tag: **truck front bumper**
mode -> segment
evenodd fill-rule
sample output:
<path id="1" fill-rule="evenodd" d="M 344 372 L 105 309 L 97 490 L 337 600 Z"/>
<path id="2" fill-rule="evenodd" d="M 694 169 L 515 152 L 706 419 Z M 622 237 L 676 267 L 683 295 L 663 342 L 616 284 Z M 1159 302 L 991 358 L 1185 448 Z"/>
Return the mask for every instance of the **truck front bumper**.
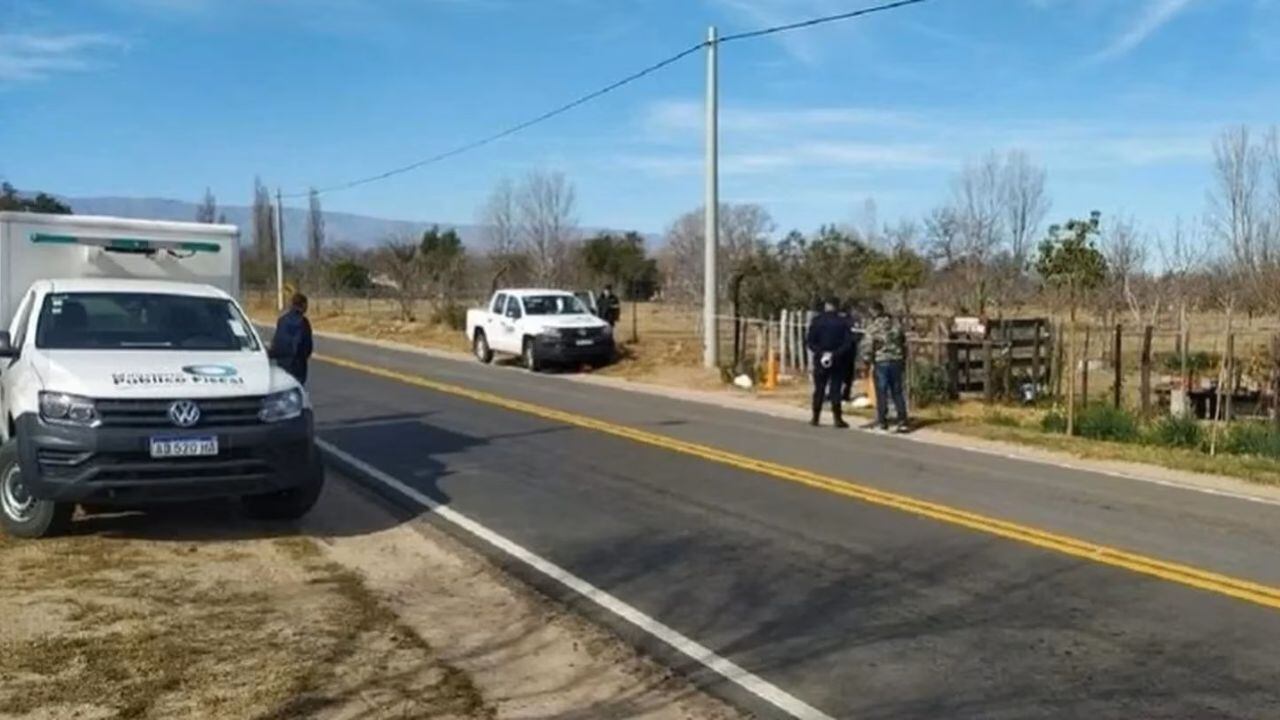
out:
<path id="1" fill-rule="evenodd" d="M 612 337 L 600 337 L 582 341 L 590 344 L 579 345 L 577 339 L 559 338 L 549 338 L 540 336 L 534 341 L 539 362 L 555 365 L 576 365 L 589 364 L 602 365 L 612 361 L 615 353 L 615 344 Z"/>
<path id="2" fill-rule="evenodd" d="M 256 425 L 200 428 L 180 433 L 134 428 L 81 428 L 47 424 L 31 413 L 17 419 L 18 456 L 26 487 L 35 499 L 103 505 L 133 505 L 254 495 L 286 490 L 317 481 L 323 470 L 314 443 L 312 414 L 309 410 L 297 419 L 277 423 Z M 219 451 L 217 456 L 153 460 L 150 455 L 150 439 L 154 434 L 169 437 L 182 434 L 218 437 Z"/>

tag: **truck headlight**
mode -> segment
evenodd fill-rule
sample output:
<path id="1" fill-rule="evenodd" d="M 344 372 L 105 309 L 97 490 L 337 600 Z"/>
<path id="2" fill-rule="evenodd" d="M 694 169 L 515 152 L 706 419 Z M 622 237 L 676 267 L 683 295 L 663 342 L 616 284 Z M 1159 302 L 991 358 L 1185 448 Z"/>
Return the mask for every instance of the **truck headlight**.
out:
<path id="1" fill-rule="evenodd" d="M 260 420 L 265 423 L 273 423 L 297 418 L 303 413 L 304 403 L 302 392 L 296 388 L 290 390 L 269 395 L 263 399 L 259 415 Z"/>
<path id="2" fill-rule="evenodd" d="M 44 421 L 54 424 L 69 425 L 83 427 L 96 427 L 101 423 L 93 400 L 78 396 L 61 393 L 41 391 L 39 395 L 39 403 L 40 415 Z"/>
<path id="3" fill-rule="evenodd" d="M 561 336 L 560 330 L 556 328 L 546 328 L 539 333 L 539 337 L 551 340 L 558 340 Z"/>

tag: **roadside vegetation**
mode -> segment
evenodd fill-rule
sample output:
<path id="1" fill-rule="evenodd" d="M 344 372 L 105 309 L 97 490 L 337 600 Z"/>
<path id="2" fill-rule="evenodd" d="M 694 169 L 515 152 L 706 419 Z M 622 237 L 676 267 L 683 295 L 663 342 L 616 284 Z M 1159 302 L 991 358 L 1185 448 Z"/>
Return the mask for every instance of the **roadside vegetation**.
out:
<path id="1" fill-rule="evenodd" d="M 493 714 L 465 674 L 438 659 L 432 649 L 385 608 L 354 572 L 329 560 L 315 541 L 305 537 L 209 540 L 198 529 L 212 526 L 191 517 L 163 523 L 173 534 L 158 531 L 154 517 L 145 519 L 145 529 L 127 516 L 81 519 L 76 535 L 38 542 L 19 542 L 0 535 L 0 633 L 0 718 L 241 718 L 354 717 L 384 719 L 407 717 L 486 718 Z M 141 529 L 152 539 L 129 536 Z"/>

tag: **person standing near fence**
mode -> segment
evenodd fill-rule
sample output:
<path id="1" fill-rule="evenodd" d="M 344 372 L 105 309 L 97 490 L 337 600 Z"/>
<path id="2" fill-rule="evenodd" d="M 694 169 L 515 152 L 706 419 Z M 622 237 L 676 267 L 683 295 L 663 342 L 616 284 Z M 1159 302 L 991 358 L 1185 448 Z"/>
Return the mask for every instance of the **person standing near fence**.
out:
<path id="1" fill-rule="evenodd" d="M 876 412 L 875 427 L 883 431 L 888 431 L 888 403 L 892 399 L 897 417 L 896 432 L 906 432 L 910 429 L 904 390 L 904 383 L 906 348 L 906 338 L 901 326 L 894 318 L 887 313 L 882 303 L 876 301 L 871 306 L 872 317 L 867 326 L 863 344 L 863 359 L 870 364 L 876 393 Z"/>
<path id="2" fill-rule="evenodd" d="M 843 419 L 841 400 L 843 373 L 843 363 L 850 362 L 849 354 L 852 348 L 853 336 L 848 321 L 837 313 L 837 302 L 829 299 L 823 306 L 823 311 L 814 318 L 807 331 L 806 344 L 813 357 L 813 388 L 811 425 L 818 426 L 824 402 L 830 402 L 835 428 L 847 428 L 848 424 Z"/>
<path id="3" fill-rule="evenodd" d="M 851 402 L 856 373 L 859 343 L 861 336 L 860 320 L 855 313 L 854 305 L 852 301 L 846 303 L 840 314 L 841 319 L 849 326 L 851 334 L 851 345 L 849 351 L 844 355 L 844 359 L 840 367 L 841 391 L 840 395 L 843 402 Z"/>

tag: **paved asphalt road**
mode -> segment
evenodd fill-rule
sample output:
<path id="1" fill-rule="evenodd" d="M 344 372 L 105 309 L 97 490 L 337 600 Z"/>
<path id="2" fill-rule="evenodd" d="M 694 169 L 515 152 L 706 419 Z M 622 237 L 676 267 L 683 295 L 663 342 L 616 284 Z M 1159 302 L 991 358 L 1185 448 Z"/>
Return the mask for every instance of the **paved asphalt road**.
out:
<path id="1" fill-rule="evenodd" d="M 1280 610 L 658 447 L 317 361 L 310 383 L 324 440 L 574 573 L 835 718 L 1280 718 Z M 695 442 L 1270 586 L 1280 585 L 1280 508 L 864 433 L 811 428 L 784 420 L 618 391 L 556 378 L 321 339 L 319 352 Z M 765 718 L 777 713 L 611 618 L 599 617 L 625 636 Z"/>

